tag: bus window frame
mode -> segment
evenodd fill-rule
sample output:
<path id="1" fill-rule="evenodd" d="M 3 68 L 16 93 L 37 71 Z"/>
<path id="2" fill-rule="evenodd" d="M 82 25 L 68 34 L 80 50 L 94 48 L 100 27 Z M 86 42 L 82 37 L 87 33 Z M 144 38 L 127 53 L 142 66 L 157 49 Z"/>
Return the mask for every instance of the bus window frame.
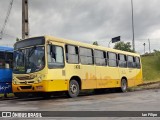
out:
<path id="1" fill-rule="evenodd" d="M 119 67 L 119 63 L 117 57 L 118 59 L 117 54 L 118 53 L 109 51 L 107 52 L 108 58 L 108 66 L 111 67 Z M 109 60 L 113 60 L 116 61 L 116 66 L 110 66 L 109 64 Z M 112 53 L 116 55 L 116 60 L 112 59 L 109 58 L 109 53 Z"/>
<path id="2" fill-rule="evenodd" d="M 137 69 L 141 69 L 141 60 L 139 56 L 135 56 L 135 60 L 136 66 Z M 137 67 L 136 57 L 137 59 L 138 57 L 139 63 L 139 67 Z"/>
<path id="3" fill-rule="evenodd" d="M 101 50 L 97 49 L 95 49 L 93 50 L 94 56 L 94 64 L 97 66 L 108 66 L 108 60 L 106 51 Z M 95 51 L 99 51 L 103 52 L 103 57 L 105 57 L 100 59 L 105 59 L 105 65 L 98 65 L 96 62 L 96 58 L 101 58 L 99 57 L 95 57 Z"/>
<path id="4" fill-rule="evenodd" d="M 127 68 L 127 55 L 120 53 L 118 53 L 118 66 L 121 68 Z M 126 62 L 126 66 L 119 66 L 119 62 L 123 60 L 120 60 L 120 55 L 124 55 L 124 58 L 126 60 L 122 62 Z"/>
<path id="5" fill-rule="evenodd" d="M 85 65 L 95 65 L 94 57 L 94 53 L 92 52 L 95 51 L 91 48 L 79 46 L 79 60 L 80 58 L 79 62 L 80 64 Z M 92 54 L 92 56 L 88 56 L 80 55 L 81 49 L 80 48 L 90 49 Z M 87 57 L 91 57 L 92 59 L 92 64 L 83 64 L 81 61 L 81 56 Z"/>
<path id="6" fill-rule="evenodd" d="M 46 55 L 47 61 L 46 61 L 48 69 L 64 69 L 65 67 L 65 60 L 64 56 L 65 58 L 64 54 L 65 50 L 64 52 L 64 46 L 56 45 L 55 45 L 51 43 L 49 44 L 45 44 L 47 45 L 46 50 L 47 54 L 46 52 L 47 57 Z M 62 48 L 63 58 L 63 63 L 64 63 L 63 67 L 54 67 L 50 68 L 48 64 L 48 47 L 49 45 L 61 47 Z"/>
<path id="7" fill-rule="evenodd" d="M 134 64 L 136 64 L 135 60 L 135 56 L 129 55 L 127 55 L 127 67 L 129 68 L 136 69 L 136 65 Z M 133 58 L 132 67 L 128 67 L 128 62 L 131 62 L 129 61 L 128 61 L 128 57 L 132 57 Z"/>
<path id="8" fill-rule="evenodd" d="M 80 60 L 79 51 L 79 46 L 74 45 L 70 44 L 66 44 L 64 45 L 65 47 L 64 51 L 65 53 L 65 59 L 66 63 L 71 64 L 80 64 Z M 78 57 L 78 63 L 72 63 L 68 62 L 67 58 L 67 54 L 68 54 L 70 53 L 67 53 L 68 52 L 68 48 L 67 48 L 67 52 L 66 53 L 66 47 L 67 47 L 69 46 L 73 46 L 78 48 L 78 52 L 77 50 L 78 54 L 77 53 Z M 77 55 L 75 54 L 71 54 L 72 55 Z"/>

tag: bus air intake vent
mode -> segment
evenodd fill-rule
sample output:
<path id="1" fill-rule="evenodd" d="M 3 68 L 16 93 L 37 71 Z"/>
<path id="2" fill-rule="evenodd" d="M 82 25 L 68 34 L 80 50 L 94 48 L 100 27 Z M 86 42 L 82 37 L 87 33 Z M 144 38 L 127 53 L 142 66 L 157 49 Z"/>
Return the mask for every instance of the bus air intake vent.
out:
<path id="1" fill-rule="evenodd" d="M 31 89 L 33 87 L 31 86 L 20 86 L 21 89 Z"/>
<path id="2" fill-rule="evenodd" d="M 20 80 L 31 80 L 34 79 L 29 76 L 25 76 L 23 77 L 16 77 Z"/>

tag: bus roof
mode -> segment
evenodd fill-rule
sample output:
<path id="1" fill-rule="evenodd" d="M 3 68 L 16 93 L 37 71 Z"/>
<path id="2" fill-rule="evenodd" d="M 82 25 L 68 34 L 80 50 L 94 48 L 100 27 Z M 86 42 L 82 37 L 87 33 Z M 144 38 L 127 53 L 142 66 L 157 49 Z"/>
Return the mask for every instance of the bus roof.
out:
<path id="1" fill-rule="evenodd" d="M 100 46 L 90 44 L 77 41 L 73 40 L 70 40 L 62 38 L 54 37 L 55 36 L 44 35 L 46 36 L 42 36 L 30 37 L 33 38 L 45 37 L 45 40 L 48 41 L 52 41 L 64 43 L 72 45 L 74 45 L 90 48 L 100 50 L 112 52 L 123 54 L 127 55 L 140 56 L 140 54 L 136 53 L 129 52 L 120 50 L 118 50 L 111 48 Z M 30 39 L 29 37 L 28 39 Z"/>
<path id="2" fill-rule="evenodd" d="M 118 50 L 106 47 L 93 45 L 91 44 L 80 42 L 73 40 L 69 40 L 61 38 L 59 38 L 51 36 L 43 36 L 47 39 L 45 40 L 53 40 L 59 42 L 65 43 L 69 44 L 74 45 L 85 47 L 96 49 L 101 50 L 113 52 L 124 54 L 138 56 L 140 56 L 140 54 L 136 53 L 128 52 L 120 50 Z"/>
<path id="3" fill-rule="evenodd" d="M 3 51 L 13 52 L 13 48 L 11 47 L 0 46 L 0 51 L 2 51 L 5 52 Z"/>

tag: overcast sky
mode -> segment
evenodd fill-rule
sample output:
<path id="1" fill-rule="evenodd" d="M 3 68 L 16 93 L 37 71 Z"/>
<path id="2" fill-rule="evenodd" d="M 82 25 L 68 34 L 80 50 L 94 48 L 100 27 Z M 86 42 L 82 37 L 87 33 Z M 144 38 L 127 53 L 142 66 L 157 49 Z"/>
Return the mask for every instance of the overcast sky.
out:
<path id="1" fill-rule="evenodd" d="M 107 46 L 112 37 L 121 36 L 121 40 L 127 42 L 132 42 L 131 2 L 130 0 L 29 0 L 29 32 L 30 36 L 50 35 L 62 38 L 75 40 L 90 43 L 92 44 L 94 41 L 98 41 L 99 45 Z M 148 50 L 148 38 L 150 39 L 151 45 L 151 49 L 159 49 L 160 43 L 160 0 L 133 0 L 134 8 L 134 15 L 135 35 L 135 39 L 136 51 L 140 53 L 144 53 L 144 48 L 143 43 L 146 42 L 146 53 Z M 0 45 L 4 45 L 11 46 L 14 44 L 16 37 L 21 38 L 21 31 L 22 27 L 21 22 L 22 18 L 21 14 L 22 8 L 22 4 L 21 0 L 14 0 L 12 10 L 10 15 L 5 29 L 5 33 L 2 40 L 0 40 Z M 1 29 L 5 19 L 7 12 L 9 4 L 11 0 L 0 0 L 0 29 Z M 110 46 L 112 47 L 115 45 L 111 43 Z"/>

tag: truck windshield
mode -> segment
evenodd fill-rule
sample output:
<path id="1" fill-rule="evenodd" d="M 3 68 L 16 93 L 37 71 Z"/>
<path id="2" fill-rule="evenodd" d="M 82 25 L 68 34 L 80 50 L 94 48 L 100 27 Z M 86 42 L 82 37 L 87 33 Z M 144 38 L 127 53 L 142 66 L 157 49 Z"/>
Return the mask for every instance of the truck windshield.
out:
<path id="1" fill-rule="evenodd" d="M 16 74 L 24 74 L 31 73 L 39 71 L 43 69 L 45 65 L 45 57 L 44 46 L 36 46 L 32 47 L 24 49 L 19 49 L 15 51 L 14 52 L 14 65 L 13 72 Z"/>

